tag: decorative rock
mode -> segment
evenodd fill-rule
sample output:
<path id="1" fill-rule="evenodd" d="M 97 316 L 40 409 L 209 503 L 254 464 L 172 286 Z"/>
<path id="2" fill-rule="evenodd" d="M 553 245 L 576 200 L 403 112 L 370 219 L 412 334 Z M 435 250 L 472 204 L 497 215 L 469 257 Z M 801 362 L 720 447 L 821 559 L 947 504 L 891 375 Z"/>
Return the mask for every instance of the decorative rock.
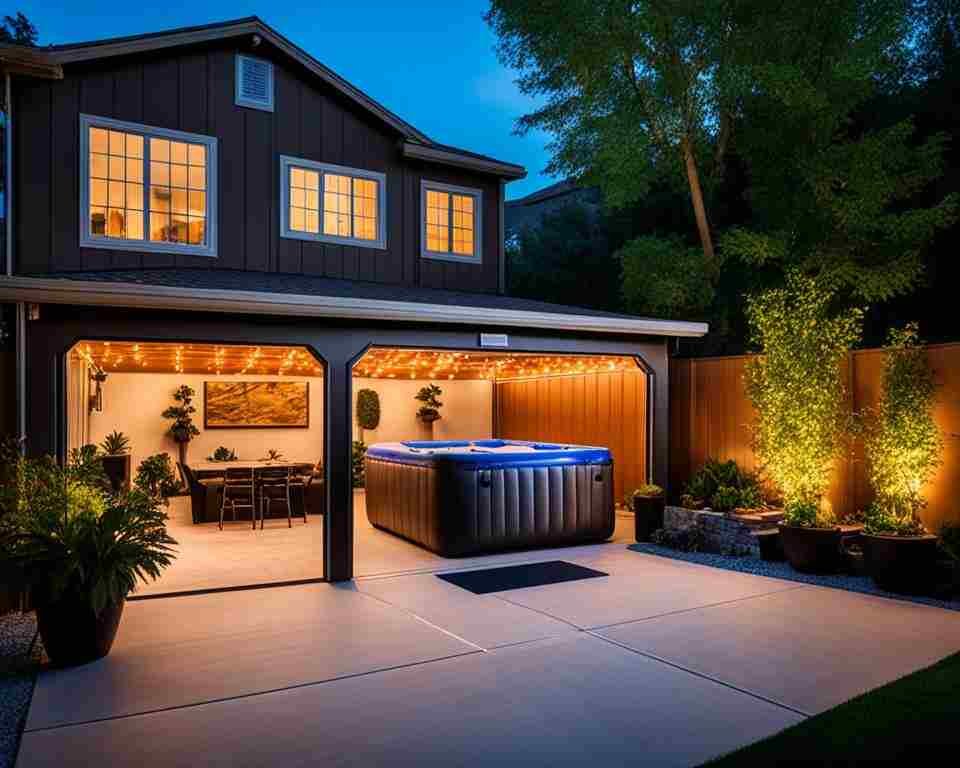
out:
<path id="1" fill-rule="evenodd" d="M 733 553 L 748 554 L 756 557 L 760 556 L 759 545 L 753 532 L 759 529 L 772 527 L 776 523 L 771 523 L 779 513 L 767 513 L 744 515 L 729 515 L 707 509 L 697 510 L 680 507 L 669 506 L 665 508 L 664 525 L 667 530 L 678 530 L 694 527 L 699 528 L 703 535 L 708 551 L 720 553 Z"/>
<path id="2" fill-rule="evenodd" d="M 36 632 L 35 614 L 10 613 L 0 617 L 0 768 L 12 768 L 15 761 L 21 730 L 26 717 L 32 695 L 34 680 L 43 656 L 39 641 L 34 645 L 31 657 L 26 655 Z"/>

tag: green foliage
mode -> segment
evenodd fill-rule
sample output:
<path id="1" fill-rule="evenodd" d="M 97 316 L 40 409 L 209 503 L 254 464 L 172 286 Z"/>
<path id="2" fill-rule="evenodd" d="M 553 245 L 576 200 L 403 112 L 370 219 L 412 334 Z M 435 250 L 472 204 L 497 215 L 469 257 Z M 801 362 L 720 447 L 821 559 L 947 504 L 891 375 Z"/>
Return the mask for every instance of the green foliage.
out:
<path id="1" fill-rule="evenodd" d="M 907 511 L 875 501 L 869 505 L 863 512 L 863 522 L 865 533 L 879 535 L 918 536 L 927 532 L 919 518 Z"/>
<path id="2" fill-rule="evenodd" d="M 200 433 L 199 429 L 193 424 L 193 415 L 197 409 L 191 404 L 196 393 L 189 385 L 182 385 L 174 391 L 172 396 L 177 405 L 171 406 L 165 409 L 162 414 L 162 418 L 173 420 L 167 432 L 178 443 L 187 443 Z"/>
<path id="3" fill-rule="evenodd" d="M 757 415 L 754 437 L 754 447 L 766 474 L 781 491 L 788 507 L 801 502 L 818 505 L 828 485 L 833 464 L 847 431 L 846 390 L 841 367 L 851 346 L 858 340 L 863 313 L 859 308 L 843 310 L 836 314 L 831 311 L 835 292 L 820 281 L 794 270 L 788 273 L 786 287 L 770 290 L 750 300 L 747 309 L 753 341 L 763 353 L 748 363 L 745 374 L 747 392 Z"/>
<path id="4" fill-rule="evenodd" d="M 739 508 L 754 508 L 762 505 L 763 497 L 758 478 L 754 474 L 742 470 L 734 460 L 721 461 L 714 459 L 708 459 L 702 468 L 692 476 L 685 487 L 681 502 L 684 507 L 696 509 L 708 504 L 712 510 L 727 512 Z"/>
<path id="5" fill-rule="evenodd" d="M 415 396 L 415 400 L 424 404 L 417 410 L 417 416 L 423 421 L 428 422 L 437 421 L 440 417 L 439 409 L 444 405 L 438 398 L 442 393 L 442 389 L 433 383 L 421 388 Z"/>
<path id="6" fill-rule="evenodd" d="M 137 470 L 134 482 L 139 489 L 158 502 L 167 505 L 169 497 L 177 493 L 180 485 L 174 473 L 170 457 L 167 453 L 159 453 L 146 458 L 140 464 Z"/>
<path id="7" fill-rule="evenodd" d="M 104 471 L 102 460 L 96 445 L 92 444 L 87 444 L 71 450 L 68 461 L 71 473 L 71 477 L 85 484 L 101 488 L 105 490 L 110 489 L 110 483 Z"/>
<path id="8" fill-rule="evenodd" d="M 615 254 L 622 261 L 622 292 L 626 308 L 632 313 L 669 318 L 702 317 L 714 298 L 715 266 L 706 261 L 702 249 L 689 247 L 679 236 L 650 236 L 639 237 L 629 242 Z"/>
<path id="9" fill-rule="evenodd" d="M 123 433 L 115 430 L 106 436 L 100 445 L 101 451 L 106 455 L 120 455 L 128 453 L 130 449 L 130 439 Z"/>
<path id="10" fill-rule="evenodd" d="M 0 26 L 0 43 L 9 43 L 31 47 L 36 47 L 38 36 L 38 31 L 32 23 L 23 13 L 18 11 L 15 16 L 5 15 Z"/>
<path id="11" fill-rule="evenodd" d="M 95 613 L 125 598 L 136 586 L 138 581 L 156 577 L 172 561 L 175 542 L 165 531 L 166 516 L 153 498 L 137 490 L 114 495 L 84 481 L 73 466 L 61 467 L 50 457 L 31 459 L 20 456 L 14 444 L 9 442 L 0 449 L 4 465 L 8 467 L 14 481 L 0 486 L 0 574 L 11 583 L 31 587 L 44 599 L 55 601 L 65 597 L 87 601 Z"/>
<path id="12" fill-rule="evenodd" d="M 367 447 L 362 441 L 352 441 L 351 472 L 352 488 L 363 488 L 365 485 L 365 459 Z"/>
<path id="13" fill-rule="evenodd" d="M 235 461 L 238 459 L 237 455 L 233 450 L 224 446 L 220 446 L 215 449 L 212 455 L 208 457 L 209 461 L 223 462 L 230 461 Z"/>
<path id="14" fill-rule="evenodd" d="M 369 389 L 362 389 L 357 392 L 356 405 L 356 416 L 359 427 L 366 430 L 373 430 L 377 428 L 379 424 L 381 415 L 379 395 L 376 391 Z"/>
<path id="15" fill-rule="evenodd" d="M 661 497 L 664 493 L 663 488 L 654 484 L 644 484 L 635 489 L 631 497 Z"/>
<path id="16" fill-rule="evenodd" d="M 836 520 L 832 513 L 821 505 L 818 500 L 799 499 L 793 501 L 789 501 L 785 504 L 783 521 L 786 525 L 802 527 L 829 528 L 836 526 Z"/>
<path id="17" fill-rule="evenodd" d="M 904 530 L 923 530 L 918 515 L 926 503 L 921 493 L 922 488 L 940 465 L 943 442 L 933 415 L 936 386 L 915 324 L 908 324 L 904 329 L 890 329 L 884 364 L 881 397 L 867 422 L 865 445 L 870 482 L 876 494 L 876 501 L 868 517 L 872 530 L 877 531 L 888 525 L 887 531 L 898 533 Z"/>
<path id="18" fill-rule="evenodd" d="M 267 449 L 266 453 L 262 460 L 267 461 L 279 461 L 283 459 L 283 454 L 279 450 L 273 449 Z"/>

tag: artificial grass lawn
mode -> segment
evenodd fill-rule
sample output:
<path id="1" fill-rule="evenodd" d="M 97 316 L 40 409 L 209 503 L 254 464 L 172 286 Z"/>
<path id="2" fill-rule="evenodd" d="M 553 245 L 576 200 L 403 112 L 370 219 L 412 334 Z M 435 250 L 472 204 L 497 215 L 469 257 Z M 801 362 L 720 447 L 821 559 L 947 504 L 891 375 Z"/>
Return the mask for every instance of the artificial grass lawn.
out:
<path id="1" fill-rule="evenodd" d="M 780 733 L 711 762 L 709 766 L 763 766 L 799 764 L 842 765 L 877 763 L 898 763 L 918 765 L 955 764 L 960 738 L 960 652 L 932 666 L 907 676 L 807 720 Z M 843 664 L 843 658 L 824 659 L 824 664 Z"/>

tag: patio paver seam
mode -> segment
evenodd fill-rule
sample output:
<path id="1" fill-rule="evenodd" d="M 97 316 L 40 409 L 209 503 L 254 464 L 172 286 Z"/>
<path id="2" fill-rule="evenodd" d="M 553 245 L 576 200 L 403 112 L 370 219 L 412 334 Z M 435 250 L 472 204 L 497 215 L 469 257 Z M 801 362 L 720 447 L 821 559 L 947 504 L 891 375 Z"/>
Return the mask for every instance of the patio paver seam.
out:
<path id="1" fill-rule="evenodd" d="M 610 644 L 653 661 L 658 662 L 699 678 L 706 680 L 783 709 L 806 718 L 812 717 L 812 713 L 802 710 L 778 700 L 728 682 L 721 679 L 651 653 L 647 652 L 605 636 L 594 630 L 584 630 L 584 633 Z"/>
<path id="2" fill-rule="evenodd" d="M 482 650 L 466 650 L 460 653 L 455 653 L 424 660 L 387 666 L 365 671 L 345 674 L 323 679 L 304 682 L 229 696 L 201 700 L 187 703 L 149 709 L 115 715 L 24 729 L 23 734 L 51 731 L 152 715 L 160 713 L 181 710 L 239 700 L 254 698 L 258 696 L 278 693 L 316 686 L 393 671 L 407 669 L 479 654 L 487 652 Z"/>

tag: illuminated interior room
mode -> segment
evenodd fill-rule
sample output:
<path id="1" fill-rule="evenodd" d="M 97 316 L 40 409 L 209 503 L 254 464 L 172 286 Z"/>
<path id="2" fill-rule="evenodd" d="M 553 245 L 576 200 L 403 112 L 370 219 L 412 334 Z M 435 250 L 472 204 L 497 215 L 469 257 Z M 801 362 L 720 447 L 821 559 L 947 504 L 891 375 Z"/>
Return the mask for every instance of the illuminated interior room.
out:
<path id="1" fill-rule="evenodd" d="M 128 441 L 119 457 L 105 457 L 103 465 L 115 486 L 137 485 L 139 469 L 152 457 L 167 455 L 177 491 L 167 499 L 168 531 L 178 543 L 175 563 L 157 580 L 137 589 L 140 596 L 316 579 L 323 576 L 323 520 L 326 497 L 324 474 L 324 366 L 307 348 L 289 346 L 222 345 L 181 342 L 81 340 L 67 354 L 67 453 L 92 443 L 105 455 L 116 447 L 103 442 L 119 431 Z M 186 445 L 181 469 L 181 446 L 170 433 L 175 420 L 164 416 L 166 409 L 185 405 L 174 400 L 174 392 L 185 385 L 193 391 L 191 420 L 197 432 Z M 223 502 L 227 470 L 252 477 L 252 481 L 240 477 Z"/>
<path id="2" fill-rule="evenodd" d="M 353 439 L 370 447 L 426 441 L 499 445 L 498 441 L 548 442 L 574 446 L 601 446 L 609 449 L 613 459 L 612 483 L 617 503 L 628 489 L 647 482 L 650 454 L 647 425 L 649 421 L 648 374 L 633 357 L 612 355 L 583 355 L 375 347 L 368 350 L 353 366 Z M 373 523 L 367 509 L 367 496 L 364 487 L 354 488 L 354 563 L 359 576 L 449 567 L 458 563 Z M 439 419 L 426 421 L 417 415 L 424 402 L 415 399 L 419 391 L 431 385 L 439 387 Z M 373 391 L 380 413 L 374 429 L 364 426 L 360 403 L 370 398 Z M 615 528 L 609 541 L 625 541 L 632 536 L 624 509 L 618 509 Z"/>

